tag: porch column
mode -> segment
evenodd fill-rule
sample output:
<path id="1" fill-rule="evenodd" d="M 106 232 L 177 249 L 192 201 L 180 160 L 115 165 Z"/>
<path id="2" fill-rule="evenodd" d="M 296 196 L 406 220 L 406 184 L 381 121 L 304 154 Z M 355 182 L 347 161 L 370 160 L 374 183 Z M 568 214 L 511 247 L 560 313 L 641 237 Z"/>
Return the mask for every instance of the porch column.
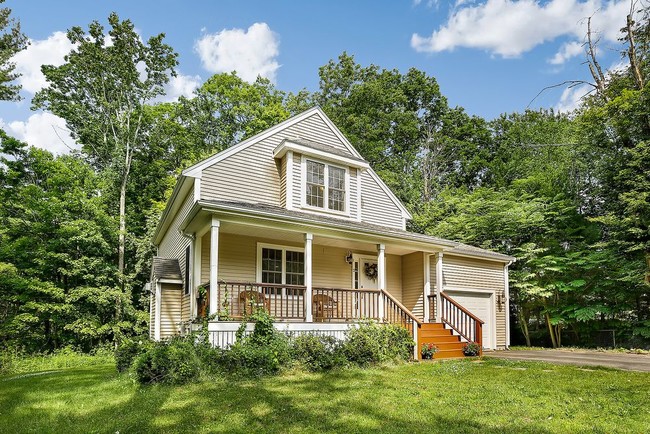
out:
<path id="1" fill-rule="evenodd" d="M 509 309 L 510 305 L 509 300 L 509 265 L 512 263 L 507 263 L 504 267 L 504 284 L 505 306 L 505 322 L 506 344 L 506 348 L 509 348 L 510 344 L 510 320 Z"/>
<path id="2" fill-rule="evenodd" d="M 441 295 L 440 295 L 443 290 L 443 252 L 436 253 L 436 322 L 441 322 Z"/>
<path id="3" fill-rule="evenodd" d="M 196 301 L 196 293 L 197 289 L 201 282 L 201 278 L 202 272 L 201 268 L 202 242 L 202 237 L 197 233 L 194 240 L 193 251 L 193 275 L 191 288 L 190 293 L 190 317 L 195 318 L 197 314 Z"/>
<path id="4" fill-rule="evenodd" d="M 218 279 L 218 261 L 219 239 L 219 232 L 220 222 L 214 215 L 212 218 L 210 232 L 211 235 L 210 240 L 210 280 L 209 315 L 216 315 L 219 310 L 218 288 L 219 290 Z"/>
<path id="5" fill-rule="evenodd" d="M 378 289 L 385 291 L 386 289 L 386 281 L 385 258 L 385 244 L 377 244 L 378 258 L 377 262 L 378 266 Z M 385 316 L 384 309 L 384 302 L 383 297 L 379 297 L 378 315 L 380 321 L 383 321 Z"/>
<path id="6" fill-rule="evenodd" d="M 430 322 L 430 306 L 429 295 L 431 294 L 430 269 L 430 254 L 423 253 L 423 261 L 424 285 L 423 290 L 424 300 L 423 307 L 424 313 L 423 318 L 425 323 Z"/>
<path id="7" fill-rule="evenodd" d="M 312 251 L 313 233 L 305 233 L 304 258 L 304 279 L 306 288 L 305 291 L 305 320 L 309 323 L 313 322 L 313 314 L 312 310 L 313 306 L 312 299 Z"/>
<path id="8" fill-rule="evenodd" d="M 161 337 L 161 307 L 162 305 L 161 300 L 162 296 L 161 285 L 159 281 L 155 281 L 155 315 L 154 322 L 155 320 L 154 331 L 154 340 L 160 341 Z"/>

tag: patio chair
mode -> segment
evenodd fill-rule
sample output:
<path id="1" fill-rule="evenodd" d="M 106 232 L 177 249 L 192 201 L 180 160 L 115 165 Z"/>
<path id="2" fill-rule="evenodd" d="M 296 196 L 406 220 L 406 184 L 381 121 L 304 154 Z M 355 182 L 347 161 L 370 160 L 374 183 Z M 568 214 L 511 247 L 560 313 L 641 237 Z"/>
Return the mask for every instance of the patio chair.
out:
<path id="1" fill-rule="evenodd" d="M 339 304 L 335 299 L 327 295 L 323 294 L 316 294 L 312 296 L 313 312 L 313 316 L 316 321 L 323 321 L 326 319 L 337 319 L 341 317 Z"/>
<path id="2" fill-rule="evenodd" d="M 240 292 L 238 299 L 240 312 L 241 315 L 250 314 L 259 309 L 263 309 L 267 312 L 270 312 L 270 300 L 262 293 L 255 290 L 245 290 Z"/>

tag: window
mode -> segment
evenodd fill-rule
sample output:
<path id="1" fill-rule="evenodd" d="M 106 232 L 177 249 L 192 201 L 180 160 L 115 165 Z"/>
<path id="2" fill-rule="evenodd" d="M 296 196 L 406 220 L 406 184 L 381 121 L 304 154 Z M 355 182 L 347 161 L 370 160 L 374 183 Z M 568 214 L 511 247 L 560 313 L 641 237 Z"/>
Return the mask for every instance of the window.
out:
<path id="1" fill-rule="evenodd" d="M 295 285 L 304 285 L 304 253 L 301 249 L 289 247 L 262 245 L 258 245 L 258 254 L 260 258 L 258 275 L 261 283 Z M 282 288 L 274 288 L 268 287 L 265 291 L 270 294 L 282 294 Z"/>
<path id="2" fill-rule="evenodd" d="M 306 169 L 305 203 L 309 206 L 340 212 L 346 212 L 346 179 L 347 173 L 346 169 L 310 160 L 306 160 Z"/>
<path id="3" fill-rule="evenodd" d="M 189 294 L 190 290 L 190 275 L 191 271 L 190 268 L 190 255 L 191 251 L 190 246 L 187 246 L 185 252 L 185 270 L 184 289 L 184 293 L 185 295 Z"/>

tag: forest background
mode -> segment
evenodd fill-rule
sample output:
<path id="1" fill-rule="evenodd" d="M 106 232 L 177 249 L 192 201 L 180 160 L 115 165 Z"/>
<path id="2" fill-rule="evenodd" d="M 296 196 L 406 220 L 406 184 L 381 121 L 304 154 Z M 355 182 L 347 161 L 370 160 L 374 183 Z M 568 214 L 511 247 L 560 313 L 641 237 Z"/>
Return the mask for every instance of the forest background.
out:
<path id="1" fill-rule="evenodd" d="M 434 78 L 415 68 L 404 72 L 359 64 L 346 52 L 319 68 L 318 91 L 284 92 L 262 77 L 250 84 L 233 74 L 216 74 L 203 83 L 190 98 L 181 97 L 177 102 L 156 103 L 177 66 L 177 55 L 160 34 L 143 42 L 130 21 L 111 13 L 106 28 L 98 22 L 70 29 L 67 35 L 75 47 L 62 66 L 43 66 L 48 85 L 36 94 L 31 105 L 62 117 L 81 150 L 58 156 L 21 142 L 0 130 L 0 351 L 47 352 L 69 346 L 85 352 L 148 332 L 148 294 L 144 291 L 154 250 L 152 234 L 180 170 L 311 107 L 320 106 L 414 215 L 409 230 L 456 240 L 518 257 L 510 272 L 512 343 L 558 347 L 564 344 L 595 346 L 603 330 L 613 330 L 619 345 L 650 347 L 650 86 L 650 7 L 631 12 L 621 33 L 623 66 L 606 72 L 598 62 L 597 40 L 585 34 L 585 63 L 594 81 L 557 83 L 562 86 L 589 85 L 592 90 L 573 113 L 546 110 L 504 114 L 491 121 L 467 114 L 462 107 L 450 107 Z M 12 57 L 26 47 L 27 39 L 8 7 L 0 8 L 0 101 L 20 98 Z"/>

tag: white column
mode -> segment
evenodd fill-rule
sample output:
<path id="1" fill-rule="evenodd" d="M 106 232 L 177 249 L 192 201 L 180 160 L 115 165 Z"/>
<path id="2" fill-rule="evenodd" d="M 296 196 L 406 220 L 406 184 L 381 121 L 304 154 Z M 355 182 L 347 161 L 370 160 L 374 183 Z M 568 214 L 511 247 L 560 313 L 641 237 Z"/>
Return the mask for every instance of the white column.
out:
<path id="1" fill-rule="evenodd" d="M 157 280 L 155 283 L 155 315 L 154 336 L 154 340 L 160 341 L 161 337 L 161 304 L 162 306 L 161 300 L 162 296 L 161 285 Z"/>
<path id="2" fill-rule="evenodd" d="M 202 273 L 201 266 L 202 256 L 201 258 L 202 243 L 202 239 L 197 233 L 195 236 L 193 248 L 193 273 L 192 286 L 190 292 L 190 315 L 192 319 L 197 316 L 196 307 L 196 291 L 201 282 L 201 277 Z"/>
<path id="3" fill-rule="evenodd" d="M 423 306 L 424 310 L 424 314 L 423 318 L 425 323 L 430 322 L 430 307 L 429 296 L 431 293 L 430 270 L 430 254 L 423 253 L 423 260 L 424 286 L 423 290 L 424 300 Z"/>
<path id="4" fill-rule="evenodd" d="M 509 268 L 510 262 L 504 266 L 504 283 L 505 305 L 505 311 L 506 345 L 507 349 L 510 345 L 510 311 L 509 306 L 510 308 L 509 297 Z"/>
<path id="5" fill-rule="evenodd" d="M 285 196 L 286 208 L 290 210 L 293 209 L 293 193 L 294 189 L 293 172 L 294 161 L 293 156 L 293 151 L 288 151 L 286 154 L 286 162 L 285 185 Z"/>
<path id="6" fill-rule="evenodd" d="M 441 322 L 441 297 L 440 295 L 443 290 L 443 252 L 436 253 L 436 322 Z"/>
<path id="7" fill-rule="evenodd" d="M 313 322 L 313 314 L 312 309 L 313 305 L 312 300 L 312 251 L 313 233 L 305 233 L 304 258 L 304 279 L 306 288 L 305 291 L 305 319 L 307 323 Z"/>
<path id="8" fill-rule="evenodd" d="M 386 278 L 385 255 L 385 244 L 378 244 L 377 247 L 378 253 L 378 257 L 377 261 L 378 265 L 378 289 L 386 291 Z M 380 321 L 383 321 L 385 316 L 384 307 L 384 299 L 380 295 L 379 299 L 378 314 Z"/>
<path id="9" fill-rule="evenodd" d="M 218 288 L 219 288 L 218 281 L 218 261 L 219 239 L 219 232 L 220 222 L 214 215 L 212 218 L 210 233 L 211 235 L 210 240 L 210 296 L 209 303 L 210 315 L 216 315 L 219 311 Z"/>

